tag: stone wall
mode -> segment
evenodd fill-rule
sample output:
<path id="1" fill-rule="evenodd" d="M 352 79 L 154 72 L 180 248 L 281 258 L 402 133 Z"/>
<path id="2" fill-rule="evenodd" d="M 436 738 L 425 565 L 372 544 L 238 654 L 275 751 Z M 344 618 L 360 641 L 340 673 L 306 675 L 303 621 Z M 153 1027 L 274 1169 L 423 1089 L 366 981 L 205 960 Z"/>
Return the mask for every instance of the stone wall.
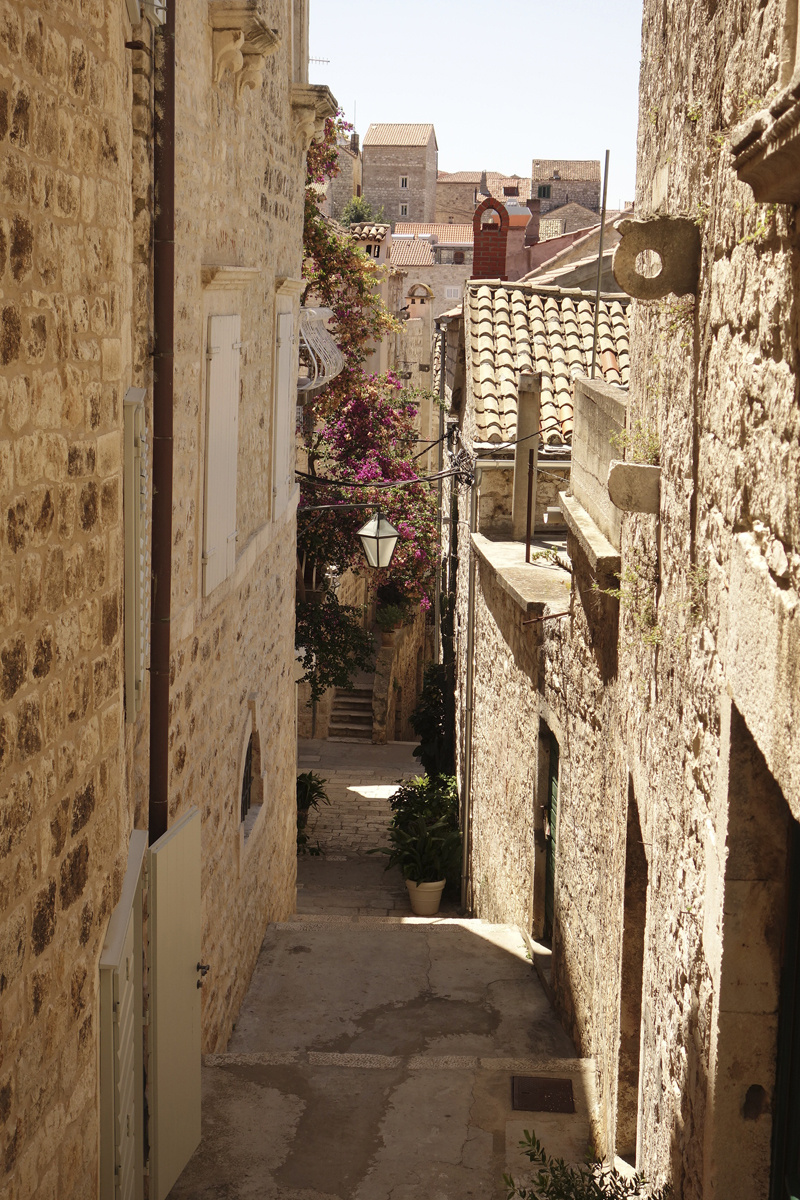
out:
<path id="1" fill-rule="evenodd" d="M 373 741 L 380 744 L 393 741 L 407 741 L 416 738 L 409 718 L 422 687 L 424 667 L 432 658 L 432 632 L 427 629 L 425 612 L 419 610 L 412 624 L 404 625 L 394 631 L 393 644 L 380 647 L 376 653 L 376 668 L 373 701 Z"/>
<path id="2" fill-rule="evenodd" d="M 445 223 L 451 222 L 456 223 L 471 224 L 473 215 L 477 204 L 478 184 L 453 182 L 441 179 L 437 181 L 436 190 L 435 221 Z"/>
<path id="3" fill-rule="evenodd" d="M 603 1154 L 626 1153 L 655 1182 L 671 1181 L 677 1200 L 768 1198 L 777 1060 L 776 1021 L 781 1002 L 776 954 L 788 902 L 781 846 L 787 824 L 800 818 L 800 761 L 787 733 L 800 704 L 797 616 L 800 587 L 800 445 L 797 402 L 796 258 L 793 209 L 754 204 L 751 190 L 738 181 L 719 137 L 776 84 L 782 6 L 772 2 L 735 9 L 684 0 L 671 10 L 647 0 L 644 15 L 636 216 L 687 214 L 702 230 L 699 296 L 632 303 L 629 433 L 640 426 L 661 440 L 660 514 L 622 514 L 622 603 L 609 594 L 616 582 L 594 573 L 589 539 L 568 536 L 574 573 L 570 617 L 544 623 L 536 661 L 521 643 L 518 615 L 480 573 L 476 649 L 473 863 L 476 910 L 520 921 L 531 909 L 536 930 L 538 886 L 527 904 L 519 899 L 528 882 L 522 869 L 503 870 L 495 830 L 516 823 L 532 774 L 519 753 L 542 720 L 561 746 L 552 976 L 557 1005 L 581 1052 L 594 1058 L 597 1072 L 597 1147 Z M 458 569 L 458 728 L 463 731 L 467 568 L 462 548 Z M 487 738 L 509 746 L 506 770 Z M 768 916 L 755 895 L 769 895 Z M 638 964 L 631 938 L 642 937 Z"/>
<path id="4" fill-rule="evenodd" d="M 133 813 L 124 764 L 122 645 L 122 397 L 132 372 L 131 285 L 131 59 L 123 43 L 132 35 L 124 4 L 111 0 L 82 8 L 56 2 L 45 14 L 15 2 L 4 4 L 0 36 L 3 71 L 0 87 L 0 288 L 0 485 L 3 513 L 0 528 L 0 1130 L 0 1190 L 4 1196 L 80 1198 L 97 1194 L 97 963 L 110 913 L 119 895 Z"/>
<path id="5" fill-rule="evenodd" d="M 432 138 L 427 146 L 373 146 L 366 143 L 362 149 L 362 165 L 363 195 L 370 204 L 377 208 L 383 206 L 385 211 L 384 219 L 394 227 L 398 221 L 421 222 L 432 222 L 435 216 L 436 194 L 437 152 Z M 400 189 L 401 176 L 408 177 L 407 189 Z M 400 203 L 407 204 L 407 213 L 401 216 Z"/>
<path id="6" fill-rule="evenodd" d="M 362 166 L 360 153 L 355 153 L 347 146 L 340 146 L 338 162 L 340 171 L 328 184 L 329 210 L 328 215 L 338 220 L 344 208 L 354 196 L 359 195 L 362 182 Z"/>
<path id="7" fill-rule="evenodd" d="M 600 212 L 601 202 L 601 180 L 590 181 L 570 180 L 550 180 L 545 184 L 533 183 L 534 195 L 538 195 L 538 189 L 543 186 L 550 187 L 550 198 L 541 198 L 541 216 L 567 204 L 578 204 L 594 212 Z"/>

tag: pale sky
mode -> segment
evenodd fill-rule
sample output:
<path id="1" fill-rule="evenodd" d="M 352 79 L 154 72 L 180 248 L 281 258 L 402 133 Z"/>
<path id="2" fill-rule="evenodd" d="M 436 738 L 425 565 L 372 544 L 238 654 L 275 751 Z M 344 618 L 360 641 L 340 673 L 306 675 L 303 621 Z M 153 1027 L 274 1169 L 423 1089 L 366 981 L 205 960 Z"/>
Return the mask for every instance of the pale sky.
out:
<path id="1" fill-rule="evenodd" d="M 610 149 L 609 208 L 634 197 L 642 0 L 547 0 L 403 0 L 399 4 L 381 0 L 311 0 L 310 56 L 329 59 L 329 64 L 310 63 L 310 80 L 329 85 L 350 122 L 356 110 L 358 132 L 363 137 L 370 122 L 434 122 L 439 150 L 439 168 L 445 171 L 490 169 L 530 177 L 532 158 L 601 159 Z"/>

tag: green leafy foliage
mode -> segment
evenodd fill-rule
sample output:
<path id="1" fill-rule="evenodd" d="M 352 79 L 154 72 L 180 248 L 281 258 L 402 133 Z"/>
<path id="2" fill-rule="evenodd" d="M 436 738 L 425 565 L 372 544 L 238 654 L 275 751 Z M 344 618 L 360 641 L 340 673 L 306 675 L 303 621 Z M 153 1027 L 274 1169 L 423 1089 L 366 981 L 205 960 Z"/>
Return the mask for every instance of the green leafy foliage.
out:
<path id="1" fill-rule="evenodd" d="M 413 618 L 408 605 L 390 604 L 379 608 L 376 612 L 376 622 L 382 630 L 392 630 L 403 624 L 409 623 Z"/>
<path id="2" fill-rule="evenodd" d="M 344 207 L 339 219 L 341 224 L 347 228 L 350 224 L 364 222 L 385 223 L 384 207 L 374 208 L 364 196 L 353 196 Z"/>
<path id="3" fill-rule="evenodd" d="M 326 779 L 312 772 L 304 772 L 297 776 L 296 792 L 297 796 L 297 853 L 302 854 L 308 853 L 313 856 L 318 856 L 322 854 L 322 850 L 318 843 L 313 847 L 309 845 L 309 836 L 305 831 L 311 809 L 318 809 L 321 803 L 329 805 L 330 801 L 325 790 Z"/>
<path id="4" fill-rule="evenodd" d="M 652 426 L 637 418 L 630 430 L 623 430 L 619 433 L 611 436 L 609 440 L 617 451 L 623 453 L 628 462 L 645 464 L 658 465 L 660 461 L 660 442 L 658 431 Z"/>
<path id="5" fill-rule="evenodd" d="M 423 687 L 416 706 L 411 714 L 411 724 L 421 742 L 412 751 L 430 777 L 453 771 L 454 741 L 452 731 L 448 728 L 444 701 L 446 681 L 444 665 L 434 663 L 425 668 Z"/>
<path id="6" fill-rule="evenodd" d="M 372 635 L 361 627 L 361 610 L 353 606 L 340 604 L 333 593 L 326 593 L 319 602 L 299 602 L 296 607 L 296 645 L 303 655 L 301 660 L 305 673 L 303 678 L 310 684 L 311 693 L 309 703 L 319 700 L 329 687 L 349 688 L 358 670 L 370 671 L 374 668 Z"/>
<path id="7" fill-rule="evenodd" d="M 507 1173 L 502 1177 L 508 1189 L 507 1200 L 667 1200 L 671 1190 L 668 1185 L 651 1190 L 642 1174 L 628 1178 L 598 1160 L 585 1167 L 568 1165 L 561 1159 L 555 1159 L 548 1155 L 532 1132 L 526 1130 L 520 1145 L 522 1152 L 538 1170 L 534 1178 L 526 1184 L 519 1184 Z"/>
<path id="8" fill-rule="evenodd" d="M 389 832 L 391 847 L 383 847 L 367 852 L 386 854 L 388 858 L 386 869 L 399 865 L 404 878 L 418 883 L 438 881 L 452 876 L 454 866 L 460 862 L 461 835 L 459 831 L 450 829 L 446 820 L 441 820 L 430 823 L 420 816 L 409 823 L 408 830 L 393 824 Z"/>
<path id="9" fill-rule="evenodd" d="M 428 827 L 442 824 L 445 830 L 458 834 L 457 850 L 448 861 L 444 877 L 447 882 L 448 891 L 458 891 L 460 887 L 460 856 L 461 838 L 459 830 L 459 803 L 456 779 L 450 775 L 428 775 L 405 781 L 397 790 L 390 802 L 393 813 L 392 829 L 412 834 L 418 827 L 419 820 L 423 820 Z"/>

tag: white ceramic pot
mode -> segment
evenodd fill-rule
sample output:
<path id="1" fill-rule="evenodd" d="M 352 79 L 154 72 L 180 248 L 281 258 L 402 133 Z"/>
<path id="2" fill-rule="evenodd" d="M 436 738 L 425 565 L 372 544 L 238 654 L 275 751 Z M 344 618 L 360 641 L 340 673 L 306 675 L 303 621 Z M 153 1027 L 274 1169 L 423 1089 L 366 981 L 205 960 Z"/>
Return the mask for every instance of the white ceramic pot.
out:
<path id="1" fill-rule="evenodd" d="M 432 916 L 438 912 L 442 894 L 446 881 L 424 882 L 418 884 L 411 880 L 406 880 L 406 886 L 408 890 L 413 914 L 420 916 Z"/>

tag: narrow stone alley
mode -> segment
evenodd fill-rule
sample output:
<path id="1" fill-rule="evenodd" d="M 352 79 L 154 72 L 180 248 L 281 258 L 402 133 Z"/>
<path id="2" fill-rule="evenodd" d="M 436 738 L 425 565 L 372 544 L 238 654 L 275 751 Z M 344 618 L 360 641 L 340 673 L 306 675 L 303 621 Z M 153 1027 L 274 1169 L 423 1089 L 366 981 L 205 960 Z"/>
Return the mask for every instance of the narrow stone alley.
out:
<path id="1" fill-rule="evenodd" d="M 326 777 L 332 802 L 310 827 L 312 845 L 319 842 L 325 857 L 301 857 L 298 864 L 298 912 L 292 920 L 268 927 L 254 974 L 226 1053 L 206 1056 L 203 1071 L 203 1142 L 170 1194 L 176 1200 L 214 1196 L 240 1200 L 453 1200 L 504 1196 L 503 1171 L 524 1177 L 527 1164 L 517 1148 L 524 1129 L 533 1129 L 551 1153 L 582 1162 L 590 1144 L 591 1062 L 577 1058 L 534 973 L 520 932 L 514 927 L 458 918 L 452 905 L 435 918 L 412 918 L 402 877 L 365 851 L 385 842 L 390 812 L 388 799 L 399 777 L 418 774 L 408 746 L 366 747 L 328 743 L 302 743 L 299 764 Z M 577 1111 L 571 1115 L 512 1111 L 511 1078 L 519 1073 L 571 1078 Z"/>

